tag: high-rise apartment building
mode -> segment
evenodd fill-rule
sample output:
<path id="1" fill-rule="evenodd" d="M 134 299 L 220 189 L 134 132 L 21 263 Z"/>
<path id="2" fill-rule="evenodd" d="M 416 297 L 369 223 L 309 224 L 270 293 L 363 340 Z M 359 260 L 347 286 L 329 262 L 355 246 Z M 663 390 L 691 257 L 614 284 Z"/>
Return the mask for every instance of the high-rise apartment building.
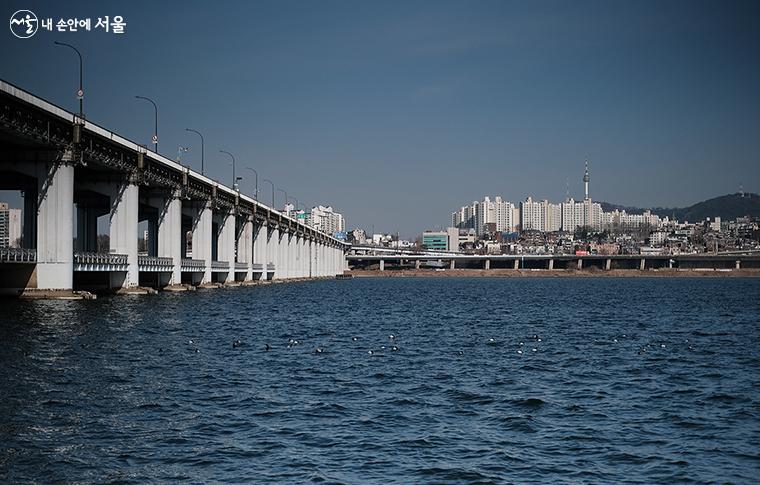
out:
<path id="1" fill-rule="evenodd" d="M 11 247 L 17 247 L 17 244 L 22 235 L 21 230 L 21 219 L 22 211 L 19 209 L 10 209 L 7 203 L 0 203 L 0 247 L 6 248 Z"/>

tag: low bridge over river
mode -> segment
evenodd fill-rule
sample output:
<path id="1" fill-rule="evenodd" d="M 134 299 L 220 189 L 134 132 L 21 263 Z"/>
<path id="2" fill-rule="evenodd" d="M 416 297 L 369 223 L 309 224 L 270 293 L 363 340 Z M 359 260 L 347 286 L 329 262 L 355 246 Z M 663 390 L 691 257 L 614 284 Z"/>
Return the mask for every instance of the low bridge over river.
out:
<path id="1" fill-rule="evenodd" d="M 319 277 L 334 276 L 344 271 L 347 245 L 245 195 L 123 137 L 5 82 L 0 80 L 0 190 L 19 190 L 23 192 L 23 248 L 0 248 L 0 292 L 11 293 L 23 290 L 71 290 L 78 286 L 99 286 L 115 289 L 135 287 L 148 280 L 150 286 Z M 97 252 L 98 218 L 108 215 L 109 252 Z M 145 221 L 149 230 L 147 254 L 138 253 L 138 226 Z M 187 232 L 192 234 L 191 252 L 188 248 Z"/>
<path id="2" fill-rule="evenodd" d="M 693 254 L 671 255 L 506 255 L 474 255 L 450 253 L 445 254 L 384 253 L 373 254 L 369 251 L 363 249 L 358 251 L 351 251 L 347 256 L 349 267 L 359 269 L 376 269 L 382 271 L 387 269 L 424 268 L 451 269 L 532 269 L 541 270 L 576 269 L 587 269 L 594 268 L 603 270 L 624 269 L 635 269 L 639 270 L 654 269 L 711 270 L 754 269 L 760 271 L 760 254 Z"/>

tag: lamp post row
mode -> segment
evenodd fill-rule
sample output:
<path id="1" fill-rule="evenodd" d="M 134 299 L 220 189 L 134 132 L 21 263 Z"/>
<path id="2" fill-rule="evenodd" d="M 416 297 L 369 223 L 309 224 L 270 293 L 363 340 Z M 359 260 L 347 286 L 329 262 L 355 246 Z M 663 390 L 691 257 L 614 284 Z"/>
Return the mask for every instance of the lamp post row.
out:
<path id="1" fill-rule="evenodd" d="M 77 48 L 70 44 L 57 41 L 54 41 L 54 44 L 71 48 L 78 55 L 79 61 L 79 87 L 76 94 L 79 101 L 79 116 L 80 122 L 84 120 L 83 105 L 84 92 L 83 89 L 83 57 L 81 53 Z M 136 95 L 135 98 L 145 100 L 151 103 L 154 108 L 154 132 L 152 138 L 152 143 L 154 146 L 154 152 L 158 154 L 158 110 L 157 103 L 152 99 L 148 97 Z M 194 133 L 200 137 L 201 143 L 201 174 L 205 174 L 205 141 L 203 136 L 199 131 L 186 127 L 186 131 Z M 229 155 L 232 161 L 233 189 L 238 190 L 237 183 L 242 177 L 236 177 L 236 161 L 233 154 L 223 149 L 219 152 Z M 287 192 L 280 188 L 276 188 L 273 182 L 267 179 L 262 179 L 272 185 L 272 208 L 275 208 L 275 191 L 281 191 L 285 196 L 285 205 L 287 206 L 289 200 Z M 258 186 L 258 172 L 249 166 L 244 168 L 251 171 L 255 174 L 255 182 L 254 199 L 258 200 L 259 191 Z M 294 196 L 293 198 L 296 202 L 296 212 L 298 209 L 298 201 Z"/>

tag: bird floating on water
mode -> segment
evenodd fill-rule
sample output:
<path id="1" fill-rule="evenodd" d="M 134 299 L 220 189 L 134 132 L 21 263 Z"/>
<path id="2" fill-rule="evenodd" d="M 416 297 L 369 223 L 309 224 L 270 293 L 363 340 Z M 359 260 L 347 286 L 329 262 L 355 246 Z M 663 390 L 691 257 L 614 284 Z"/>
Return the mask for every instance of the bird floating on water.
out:
<path id="1" fill-rule="evenodd" d="M 235 348 L 239 347 L 243 344 L 242 343 L 239 339 L 234 341 L 233 340 L 232 347 Z"/>

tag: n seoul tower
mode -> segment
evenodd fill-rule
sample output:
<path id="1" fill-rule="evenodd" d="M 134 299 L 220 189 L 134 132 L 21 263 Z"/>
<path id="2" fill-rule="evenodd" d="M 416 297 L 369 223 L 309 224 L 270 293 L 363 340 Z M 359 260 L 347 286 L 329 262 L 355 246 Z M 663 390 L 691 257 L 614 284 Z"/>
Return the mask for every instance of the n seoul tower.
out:
<path id="1" fill-rule="evenodd" d="M 585 172 L 583 178 L 584 185 L 585 191 L 585 200 L 589 200 L 589 183 L 590 179 L 588 165 L 588 160 L 586 160 L 585 165 Z"/>

